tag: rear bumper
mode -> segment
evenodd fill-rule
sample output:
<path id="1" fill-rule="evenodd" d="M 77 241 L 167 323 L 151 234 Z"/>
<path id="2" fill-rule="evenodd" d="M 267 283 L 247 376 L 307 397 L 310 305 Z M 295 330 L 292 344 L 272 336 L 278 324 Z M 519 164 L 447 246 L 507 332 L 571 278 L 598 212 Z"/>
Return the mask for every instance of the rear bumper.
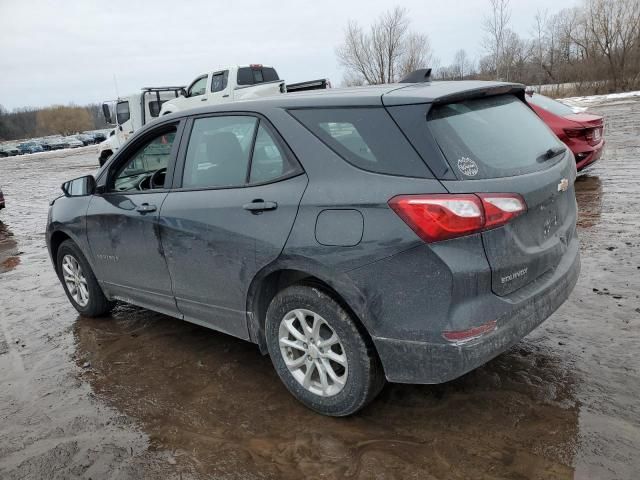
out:
<path id="1" fill-rule="evenodd" d="M 603 138 L 597 145 L 596 145 L 587 150 L 579 151 L 574 151 L 574 155 L 576 156 L 576 167 L 578 171 L 579 171 L 592 164 L 598 160 L 601 157 L 605 142 Z"/>
<path id="2" fill-rule="evenodd" d="M 546 278 L 543 285 L 535 286 L 531 292 L 527 286 L 525 296 L 521 291 L 515 298 L 506 298 L 500 300 L 509 304 L 509 309 L 498 316 L 496 330 L 477 339 L 461 345 L 441 343 L 401 340 L 377 337 L 372 337 L 384 367 L 388 381 L 403 383 L 420 383 L 429 384 L 445 382 L 456 378 L 482 365 L 517 343 L 550 316 L 566 300 L 576 284 L 580 269 L 579 246 L 576 238 L 571 243 L 562 261 L 551 276 Z"/>

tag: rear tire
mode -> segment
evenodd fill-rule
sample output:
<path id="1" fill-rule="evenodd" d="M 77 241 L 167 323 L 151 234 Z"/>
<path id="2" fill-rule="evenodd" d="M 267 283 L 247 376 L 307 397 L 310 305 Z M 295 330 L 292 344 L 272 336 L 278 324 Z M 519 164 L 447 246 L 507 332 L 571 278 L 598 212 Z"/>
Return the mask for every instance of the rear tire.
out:
<path id="1" fill-rule="evenodd" d="M 283 290 L 275 296 L 268 308 L 266 318 L 266 342 L 275 369 L 288 390 L 304 405 L 321 414 L 332 416 L 346 416 L 355 413 L 375 398 L 385 384 L 385 377 L 378 357 L 370 341 L 359 330 L 357 325 L 346 310 L 333 298 L 318 287 L 311 285 L 294 285 Z"/>
<path id="2" fill-rule="evenodd" d="M 56 263 L 58 275 L 67 296 L 74 307 L 81 315 L 89 317 L 103 316 L 111 311 L 115 304 L 106 298 L 92 271 L 90 266 L 83 254 L 74 242 L 70 240 L 66 240 L 59 246 L 56 258 Z"/>

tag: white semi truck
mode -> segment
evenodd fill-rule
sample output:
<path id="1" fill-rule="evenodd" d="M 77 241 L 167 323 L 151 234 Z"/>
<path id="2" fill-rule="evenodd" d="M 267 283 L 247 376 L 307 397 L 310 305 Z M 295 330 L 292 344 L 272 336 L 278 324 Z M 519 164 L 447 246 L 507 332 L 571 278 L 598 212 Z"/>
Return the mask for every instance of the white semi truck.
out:
<path id="1" fill-rule="evenodd" d="M 184 86 L 170 86 L 168 87 L 151 87 L 143 88 L 141 92 L 102 103 L 102 107 L 106 122 L 115 125 L 108 138 L 99 144 L 99 162 L 101 166 L 116 152 L 117 152 L 133 133 L 147 123 L 158 117 L 160 113 L 162 105 L 170 99 L 174 99 L 184 92 Z"/>

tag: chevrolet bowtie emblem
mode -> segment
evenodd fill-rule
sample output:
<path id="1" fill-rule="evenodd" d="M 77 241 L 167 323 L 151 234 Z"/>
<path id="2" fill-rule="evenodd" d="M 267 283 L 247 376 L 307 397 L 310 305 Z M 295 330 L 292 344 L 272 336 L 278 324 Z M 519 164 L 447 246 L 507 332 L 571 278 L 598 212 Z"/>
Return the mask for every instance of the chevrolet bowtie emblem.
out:
<path id="1" fill-rule="evenodd" d="M 567 191 L 569 185 L 569 181 L 565 178 L 562 178 L 557 187 L 558 192 L 563 191 Z"/>

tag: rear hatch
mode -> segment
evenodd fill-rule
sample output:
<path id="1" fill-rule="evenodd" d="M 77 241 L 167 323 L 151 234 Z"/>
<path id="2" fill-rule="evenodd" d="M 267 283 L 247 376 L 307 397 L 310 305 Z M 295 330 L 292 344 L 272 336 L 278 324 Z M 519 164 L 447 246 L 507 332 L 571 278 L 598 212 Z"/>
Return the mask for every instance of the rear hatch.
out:
<path id="1" fill-rule="evenodd" d="M 492 291 L 499 296 L 508 295 L 536 281 L 551 275 L 567 250 L 569 242 L 574 235 L 577 210 L 573 186 L 575 178 L 575 164 L 571 153 L 518 95 L 504 94 L 459 100 L 454 103 L 433 104 L 427 116 L 428 129 L 457 179 L 442 180 L 443 185 L 452 193 L 507 193 L 520 195 L 526 203 L 526 211 L 502 226 L 481 232 L 483 245 L 492 271 Z"/>

